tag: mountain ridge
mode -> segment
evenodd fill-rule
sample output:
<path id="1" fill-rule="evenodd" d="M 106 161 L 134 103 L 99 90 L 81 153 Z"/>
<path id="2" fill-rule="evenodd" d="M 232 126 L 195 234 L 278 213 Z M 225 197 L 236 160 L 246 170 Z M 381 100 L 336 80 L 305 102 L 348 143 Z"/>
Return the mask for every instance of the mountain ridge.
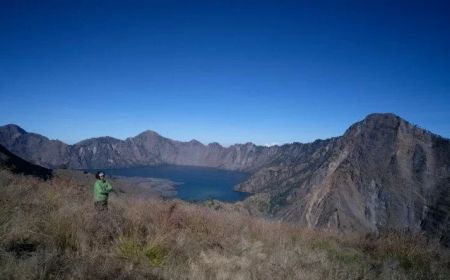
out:
<path id="1" fill-rule="evenodd" d="M 253 194 L 240 204 L 251 214 L 274 218 L 303 225 L 310 228 L 336 229 L 343 231 L 376 232 L 387 227 L 397 227 L 414 231 L 424 231 L 440 238 L 450 244 L 450 140 L 418 127 L 394 114 L 374 113 L 350 126 L 343 135 L 323 140 L 319 139 L 309 143 L 296 143 L 265 147 L 250 143 L 233 145 L 225 148 L 218 144 L 203 145 L 197 141 L 182 142 L 163 137 L 153 131 L 147 131 L 136 136 L 121 140 L 105 137 L 89 139 L 70 146 L 35 134 L 23 134 L 19 128 L 10 127 L 0 127 L 0 143 L 19 156 L 34 163 L 52 167 L 62 165 L 71 168 L 94 168 L 168 164 L 202 166 L 251 172 L 250 178 L 237 186 L 236 190 Z"/>
<path id="2" fill-rule="evenodd" d="M 11 171 L 12 173 L 19 174 L 30 175 L 38 177 L 45 180 L 52 178 L 52 170 L 36 165 L 30 163 L 15 155 L 7 150 L 4 146 L 0 145 L 0 169 L 5 169 Z"/>
<path id="3" fill-rule="evenodd" d="M 133 137 L 122 140 L 107 136 L 86 139 L 70 145 L 58 140 L 51 140 L 44 136 L 28 132 L 16 125 L 5 125 L 0 128 L 0 143 L 16 154 L 31 162 L 50 168 L 55 168 L 61 166 L 66 166 L 70 168 L 87 168 L 124 167 L 138 165 L 172 164 L 202 166 L 221 168 L 235 170 L 241 170 L 249 167 L 236 164 L 230 157 L 235 157 L 245 149 L 251 150 L 258 146 L 252 143 L 236 144 L 226 148 L 215 142 L 205 145 L 195 139 L 185 142 L 174 140 L 164 137 L 153 131 L 147 130 Z M 121 162 L 118 153 L 133 155 Z M 101 154 L 109 154 L 111 158 L 94 159 Z M 57 149 L 59 153 L 46 153 L 47 149 Z M 228 162 L 221 162 L 220 158 L 227 158 L 228 154 Z M 166 149 L 163 155 L 156 150 Z M 94 158 L 93 163 L 88 160 Z M 87 150 L 91 152 L 86 155 Z M 177 157 L 177 153 L 182 155 Z"/>
<path id="4" fill-rule="evenodd" d="M 206 144 L 194 138 L 188 141 L 175 140 L 164 136 L 153 130 L 149 129 L 143 131 L 133 136 L 122 139 L 110 136 L 100 136 L 83 139 L 73 144 L 68 144 L 58 139 L 50 139 L 47 137 L 38 133 L 28 131 L 16 124 L 6 124 L 0 127 L 0 136 L 2 136 L 6 130 L 12 130 L 19 134 L 18 136 L 25 134 L 38 136 L 50 141 L 54 141 L 62 143 L 68 146 L 72 146 L 77 145 L 89 140 L 106 139 L 110 139 L 114 141 L 127 141 L 127 140 L 141 137 L 148 135 L 159 137 L 164 139 L 181 143 L 187 143 L 194 142 L 203 146 L 219 146 L 226 149 L 232 146 L 253 145 L 259 147 L 280 147 L 295 144 L 310 144 L 319 141 L 331 139 L 343 136 L 355 126 L 368 120 L 386 117 L 398 119 L 426 132 L 428 134 L 448 140 L 449 138 L 443 136 L 432 132 L 426 129 L 413 124 L 393 113 L 372 113 L 367 115 L 364 119 L 349 126 L 342 136 L 335 136 L 323 139 L 319 138 L 308 142 L 301 142 L 295 141 L 288 143 L 284 143 L 273 145 L 259 145 L 252 142 L 237 143 L 227 146 L 221 144 L 215 141 Z"/>
<path id="5" fill-rule="evenodd" d="M 405 123 L 409 123 L 393 113 L 374 113 L 368 115 L 363 120 L 352 125 L 345 131 L 343 135 L 326 139 L 320 139 L 307 143 L 294 142 L 280 145 L 268 146 L 257 145 L 250 142 L 225 147 L 216 142 L 204 144 L 195 139 L 188 141 L 180 141 L 167 138 L 151 130 L 146 130 L 133 137 L 129 137 L 123 140 L 108 136 L 89 138 L 70 145 L 58 140 L 51 140 L 46 137 L 36 133 L 31 133 L 16 125 L 10 124 L 0 127 L 0 142 L 9 150 L 21 157 L 33 163 L 49 168 L 64 166 L 71 168 L 104 168 L 127 167 L 141 165 L 147 165 L 168 164 L 201 166 L 253 172 L 275 160 L 295 160 L 302 147 L 315 147 L 320 143 L 328 142 L 346 135 L 353 129 L 362 125 L 368 125 L 375 120 L 400 120 Z M 438 137 L 443 137 L 422 129 L 426 133 Z"/>

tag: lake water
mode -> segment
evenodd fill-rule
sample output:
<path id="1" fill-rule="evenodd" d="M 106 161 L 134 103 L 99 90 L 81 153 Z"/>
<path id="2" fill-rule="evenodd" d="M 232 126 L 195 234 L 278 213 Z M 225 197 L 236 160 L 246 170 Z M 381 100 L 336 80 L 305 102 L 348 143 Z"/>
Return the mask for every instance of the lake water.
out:
<path id="1" fill-rule="evenodd" d="M 177 192 L 177 197 L 183 200 L 190 201 L 200 201 L 210 199 L 215 199 L 230 202 L 241 200 L 248 196 L 247 194 L 234 191 L 232 187 L 244 181 L 249 177 L 249 173 L 223 170 L 213 168 L 182 166 L 163 165 L 161 166 L 138 167 L 104 170 L 109 175 L 132 177 L 134 176 L 141 177 L 164 178 L 179 183 L 176 188 Z"/>

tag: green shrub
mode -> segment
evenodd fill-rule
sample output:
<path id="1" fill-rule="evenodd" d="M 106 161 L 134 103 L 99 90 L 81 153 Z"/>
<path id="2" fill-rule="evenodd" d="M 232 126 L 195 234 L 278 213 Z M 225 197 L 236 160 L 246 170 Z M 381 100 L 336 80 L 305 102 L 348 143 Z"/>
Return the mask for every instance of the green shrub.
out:
<path id="1" fill-rule="evenodd" d="M 147 246 L 144 250 L 144 254 L 147 258 L 152 266 L 162 266 L 164 262 L 167 257 L 168 252 L 166 249 L 159 245 L 156 245 L 152 246 Z"/>
<path id="2" fill-rule="evenodd" d="M 133 261 L 138 261 L 139 259 L 142 255 L 142 247 L 136 239 L 124 237 L 122 236 L 117 239 L 116 252 L 119 257 L 127 259 Z"/>

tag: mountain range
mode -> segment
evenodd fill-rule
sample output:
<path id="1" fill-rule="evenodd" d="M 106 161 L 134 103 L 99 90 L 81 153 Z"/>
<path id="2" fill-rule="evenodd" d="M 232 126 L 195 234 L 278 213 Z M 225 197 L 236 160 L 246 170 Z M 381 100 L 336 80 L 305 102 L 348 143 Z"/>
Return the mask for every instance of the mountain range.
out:
<path id="1" fill-rule="evenodd" d="M 182 142 L 165 138 L 152 131 L 146 131 L 134 137 L 121 140 L 109 137 L 93 138 L 71 145 L 36 134 L 30 133 L 15 125 L 0 126 L 0 144 L 13 153 L 33 163 L 49 168 L 111 168 L 144 165 L 171 164 L 201 166 L 250 172 L 250 178 L 236 187 L 238 191 L 250 192 L 251 196 L 241 203 L 252 214 L 275 218 L 311 227 L 335 229 L 345 232 L 373 232 L 392 227 L 425 232 L 441 239 L 444 244 L 450 244 L 450 141 L 416 126 L 393 114 L 370 114 L 363 120 L 354 124 L 341 136 L 305 144 L 296 143 L 267 147 L 247 143 L 223 147 L 217 143 L 204 145 L 197 141 Z"/>
<path id="2" fill-rule="evenodd" d="M 211 167 L 230 170 L 255 171 L 271 162 L 281 153 L 289 155 L 290 151 L 298 145 L 281 147 L 277 146 L 270 147 L 258 146 L 251 143 L 233 145 L 229 147 L 224 147 L 217 143 L 204 145 L 197 141 L 182 142 L 166 138 L 150 130 L 143 132 L 136 136 L 121 140 L 110 137 L 101 137 L 84 140 L 73 145 L 69 145 L 57 140 L 51 140 L 44 136 L 28 132 L 16 125 L 10 125 L 0 126 L 0 143 L 17 155 L 34 163 L 50 168 L 56 168 L 63 167 L 79 169 L 128 167 L 132 166 L 168 164 Z"/>

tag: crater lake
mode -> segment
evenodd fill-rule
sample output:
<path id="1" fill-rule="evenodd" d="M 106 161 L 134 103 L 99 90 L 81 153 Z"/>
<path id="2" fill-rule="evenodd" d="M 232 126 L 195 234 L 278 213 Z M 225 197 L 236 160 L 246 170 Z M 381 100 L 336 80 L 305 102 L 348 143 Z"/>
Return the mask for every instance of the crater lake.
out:
<path id="1" fill-rule="evenodd" d="M 154 166 L 136 167 L 112 169 L 104 169 L 107 175 L 115 176 L 134 177 L 142 177 L 167 179 L 176 183 L 177 198 L 188 201 L 202 201 L 210 199 L 215 199 L 227 202 L 233 202 L 246 198 L 248 194 L 232 190 L 234 186 L 246 180 L 251 175 L 243 172 L 225 170 L 205 167 L 165 165 L 159 166 Z"/>

